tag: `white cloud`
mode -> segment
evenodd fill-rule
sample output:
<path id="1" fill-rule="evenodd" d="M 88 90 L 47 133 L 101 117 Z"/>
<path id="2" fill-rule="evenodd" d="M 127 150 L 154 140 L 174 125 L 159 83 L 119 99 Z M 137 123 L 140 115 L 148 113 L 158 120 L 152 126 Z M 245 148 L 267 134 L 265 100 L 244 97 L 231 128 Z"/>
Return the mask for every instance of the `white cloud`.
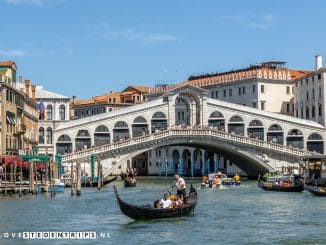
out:
<path id="1" fill-rule="evenodd" d="M 100 37 L 102 38 L 106 38 L 116 40 L 124 40 L 137 41 L 145 43 L 158 42 L 162 42 L 178 40 L 179 39 L 175 36 L 170 34 L 162 33 L 150 33 L 140 32 L 133 29 L 113 30 L 106 24 L 105 23 L 101 23 L 95 27 L 95 34 Z"/>
<path id="2" fill-rule="evenodd" d="M 27 53 L 26 52 L 22 50 L 18 50 L 14 49 L 13 50 L 3 49 L 1 50 L 0 48 L 0 56 L 3 56 L 9 58 L 22 57 L 27 55 Z"/>
<path id="3" fill-rule="evenodd" d="M 276 16 L 272 14 L 266 14 L 262 16 L 252 15 L 254 14 L 246 15 L 232 15 L 220 16 L 219 19 L 220 21 L 231 22 L 247 26 L 251 28 L 258 29 L 262 30 L 267 29 L 276 24 L 278 24 L 282 23 L 282 19 L 280 18 L 276 18 Z"/>
<path id="4" fill-rule="evenodd" d="M 2 0 L 3 2 L 14 5 L 31 5 L 40 7 L 45 6 L 52 3 L 63 2 L 68 0 Z"/>

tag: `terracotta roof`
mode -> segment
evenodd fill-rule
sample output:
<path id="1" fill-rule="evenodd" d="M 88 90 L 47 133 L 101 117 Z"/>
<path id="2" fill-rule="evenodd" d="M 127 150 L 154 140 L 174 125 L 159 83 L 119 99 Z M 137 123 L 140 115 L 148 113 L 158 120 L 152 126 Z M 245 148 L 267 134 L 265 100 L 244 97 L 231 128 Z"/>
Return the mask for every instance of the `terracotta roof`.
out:
<path id="1" fill-rule="evenodd" d="M 124 91 L 126 91 L 131 88 L 135 90 L 137 90 L 141 92 L 148 93 L 150 88 L 151 87 L 139 86 L 129 86 L 121 92 L 124 93 Z"/>
<path id="2" fill-rule="evenodd" d="M 300 78 L 313 72 L 314 71 L 309 71 L 293 70 L 289 70 L 291 75 L 291 80 L 295 80 Z"/>
<path id="3" fill-rule="evenodd" d="M 15 62 L 11 61 L 0 61 L 0 66 L 5 67 L 12 68 L 14 66 L 16 69 L 16 65 Z"/>

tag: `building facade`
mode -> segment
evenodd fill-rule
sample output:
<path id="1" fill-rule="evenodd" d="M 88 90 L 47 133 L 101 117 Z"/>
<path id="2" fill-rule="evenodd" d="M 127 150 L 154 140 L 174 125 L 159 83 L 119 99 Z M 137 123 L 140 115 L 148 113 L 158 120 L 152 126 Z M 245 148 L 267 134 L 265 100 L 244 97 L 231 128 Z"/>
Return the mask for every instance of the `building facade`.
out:
<path id="1" fill-rule="evenodd" d="M 17 68 L 15 63 L 11 61 L 5 62 L 0 62 L 0 83 L 1 111 L 1 156 L 18 156 L 20 152 L 23 148 L 23 134 L 27 131 L 23 121 L 24 105 L 24 94 L 20 90 L 16 88 L 16 70 Z"/>
<path id="2" fill-rule="evenodd" d="M 326 127 L 326 118 L 325 120 L 326 106 L 325 96 L 326 92 L 325 82 L 326 76 L 326 68 L 322 66 L 322 58 L 319 54 L 315 57 L 316 59 L 316 67 L 315 71 L 300 78 L 295 81 L 295 95 L 294 99 L 295 109 L 295 117 L 315 121 Z"/>
<path id="3" fill-rule="evenodd" d="M 228 72 L 189 77 L 188 81 L 169 86 L 156 87 L 151 89 L 148 96 L 149 100 L 163 94 L 176 87 L 189 84 L 207 89 L 209 92 L 209 97 L 215 99 L 255 108 L 266 111 L 294 116 L 293 96 L 294 98 L 294 80 L 310 73 L 310 71 L 292 70 L 285 68 L 285 62 L 275 61 L 269 61 L 243 69 L 233 70 Z"/>

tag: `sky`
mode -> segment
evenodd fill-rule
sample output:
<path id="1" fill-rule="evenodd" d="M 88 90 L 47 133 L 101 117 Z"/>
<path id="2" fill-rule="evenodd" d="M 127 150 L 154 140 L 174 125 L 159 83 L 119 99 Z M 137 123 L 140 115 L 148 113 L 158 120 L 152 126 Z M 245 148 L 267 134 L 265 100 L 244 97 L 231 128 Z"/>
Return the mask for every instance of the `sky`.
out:
<path id="1" fill-rule="evenodd" d="M 112 91 L 120 91 L 131 85 L 147 86 L 184 81 L 191 75 L 216 72 L 223 72 L 274 59 L 286 61 L 289 68 L 307 70 L 314 69 L 314 57 L 317 53 L 326 56 L 326 34 L 325 30 L 326 16 L 326 0 L 275 0 L 271 1 L 249 0 L 118 0 L 0 0 L 0 60 L 12 60 L 16 62 L 19 75 L 31 80 L 32 84 L 41 85 L 46 89 L 70 97 L 74 95 L 78 98 L 87 98 Z"/>

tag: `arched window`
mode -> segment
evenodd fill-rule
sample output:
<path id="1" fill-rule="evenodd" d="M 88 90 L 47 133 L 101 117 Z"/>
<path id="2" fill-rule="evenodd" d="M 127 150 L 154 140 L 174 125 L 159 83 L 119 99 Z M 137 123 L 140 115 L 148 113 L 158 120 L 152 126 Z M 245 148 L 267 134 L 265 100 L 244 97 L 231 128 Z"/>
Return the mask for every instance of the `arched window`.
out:
<path id="1" fill-rule="evenodd" d="M 309 135 L 307 142 L 307 150 L 309 151 L 316 152 L 322 154 L 324 153 L 324 144 L 323 139 L 321 135 L 317 133 L 313 133 Z"/>
<path id="2" fill-rule="evenodd" d="M 248 137 L 257 139 L 264 140 L 264 128 L 262 122 L 258 120 L 252 120 L 249 124 L 247 131 Z"/>
<path id="3" fill-rule="evenodd" d="M 166 117 L 166 115 L 162 112 L 157 112 L 153 115 L 152 119 L 165 119 Z"/>
<path id="4" fill-rule="evenodd" d="M 134 119 L 133 123 L 135 124 L 136 123 L 143 123 L 147 124 L 147 122 L 145 118 L 141 116 L 138 116 L 138 117 Z"/>
<path id="5" fill-rule="evenodd" d="M 267 137 L 267 141 L 272 143 L 283 144 L 284 142 L 284 135 L 283 130 L 281 126 L 277 124 L 273 124 L 268 128 Z"/>
<path id="6" fill-rule="evenodd" d="M 61 135 L 58 139 L 56 143 L 57 153 L 62 155 L 67 153 L 71 153 L 72 151 L 72 145 L 71 138 L 67 135 Z"/>
<path id="7" fill-rule="evenodd" d="M 48 144 L 52 144 L 53 139 L 52 128 L 48 127 L 50 128 L 47 128 L 46 135 L 46 140 L 47 138 L 46 143 Z"/>
<path id="8" fill-rule="evenodd" d="M 59 110 L 59 120 L 65 120 L 65 112 L 66 110 L 64 105 L 60 105 Z"/>
<path id="9" fill-rule="evenodd" d="M 167 121 L 166 116 L 163 112 L 157 112 L 152 116 L 151 123 L 152 127 L 151 132 L 154 133 L 160 130 L 166 130 L 166 129 L 168 125 Z"/>
<path id="10" fill-rule="evenodd" d="M 46 120 L 53 120 L 53 109 L 52 105 L 48 104 L 50 105 L 47 105 L 46 110 Z"/>
<path id="11" fill-rule="evenodd" d="M 223 114 L 222 113 L 218 111 L 213 111 L 215 112 L 211 113 L 209 118 L 224 118 Z"/>
<path id="12" fill-rule="evenodd" d="M 257 120 L 254 120 L 250 122 L 249 125 L 251 127 L 262 127 L 263 125 L 261 121 Z"/>
<path id="13" fill-rule="evenodd" d="M 94 134 L 94 142 L 95 146 L 105 145 L 106 144 L 110 144 L 110 135 L 109 130 L 106 126 L 102 125 L 101 125 L 97 127 Z"/>
<path id="14" fill-rule="evenodd" d="M 210 116 L 208 120 L 208 125 L 211 126 L 215 127 L 219 130 L 225 130 L 225 121 L 224 116 L 221 112 L 217 111 L 214 111 L 214 112 L 210 114 Z"/>
<path id="15" fill-rule="evenodd" d="M 236 116 L 231 117 L 229 121 L 230 122 L 243 122 L 243 120 L 240 116 L 236 115 Z"/>
<path id="16" fill-rule="evenodd" d="M 71 142 L 71 138 L 67 135 L 62 135 L 58 138 L 57 142 Z"/>
<path id="17" fill-rule="evenodd" d="M 122 121 L 117 121 L 119 122 L 115 123 L 114 128 L 124 128 L 122 129 L 128 128 L 128 126 L 126 122 Z"/>
<path id="18" fill-rule="evenodd" d="M 86 149 L 91 148 L 91 138 L 89 133 L 88 130 L 79 130 L 75 139 L 75 144 L 76 150 Z"/>
<path id="19" fill-rule="evenodd" d="M 101 133 L 105 132 L 109 132 L 109 130 L 106 126 L 102 125 L 101 125 L 97 127 L 95 131 L 96 132 Z"/>
<path id="20" fill-rule="evenodd" d="M 296 148 L 300 148 L 300 149 L 304 148 L 303 141 L 303 136 L 302 132 L 298 129 L 293 129 L 291 130 L 290 130 L 286 138 L 287 140 L 287 145 Z"/>
<path id="21" fill-rule="evenodd" d="M 45 131 L 44 133 L 44 129 L 45 128 L 41 127 L 39 129 L 39 144 L 44 144 L 44 135 Z"/>

